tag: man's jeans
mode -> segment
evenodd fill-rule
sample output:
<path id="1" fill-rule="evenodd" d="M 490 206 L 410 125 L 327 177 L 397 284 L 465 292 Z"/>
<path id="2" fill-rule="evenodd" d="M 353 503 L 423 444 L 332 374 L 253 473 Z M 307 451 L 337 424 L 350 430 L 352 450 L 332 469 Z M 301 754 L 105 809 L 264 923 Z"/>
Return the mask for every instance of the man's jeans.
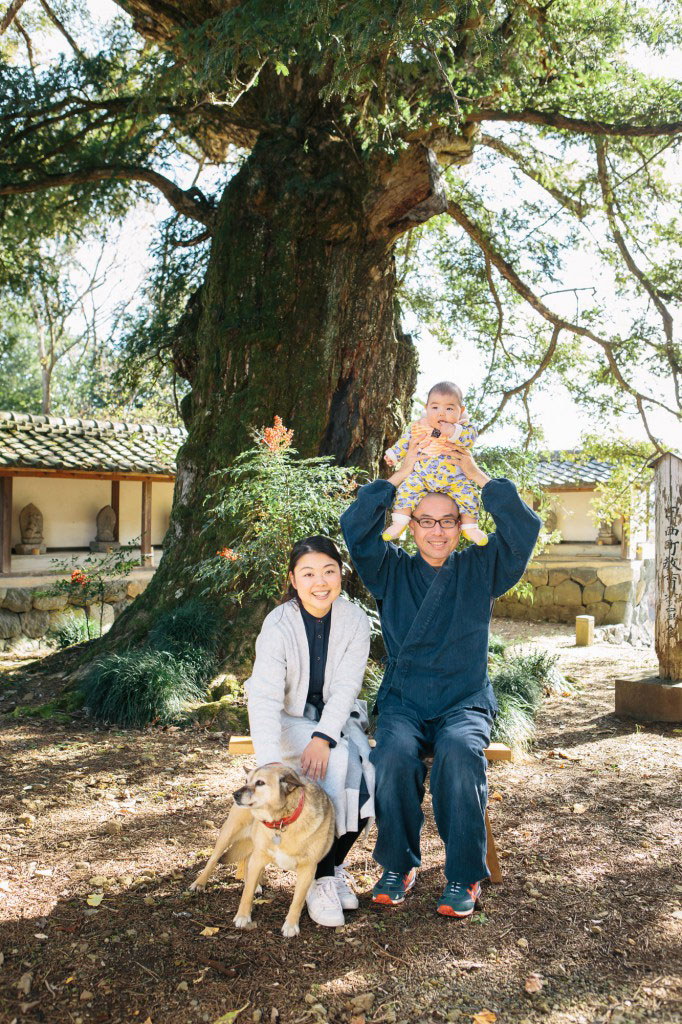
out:
<path id="1" fill-rule="evenodd" d="M 422 804 L 426 771 L 422 758 L 434 749 L 430 783 L 435 819 L 446 849 L 445 875 L 448 881 L 469 885 L 487 877 L 485 815 L 487 800 L 486 762 L 484 751 L 490 740 L 492 718 L 486 710 L 460 707 L 428 722 L 422 718 L 416 706 L 390 691 L 381 702 L 375 746 L 370 757 L 376 769 L 376 811 L 378 834 L 374 857 L 382 867 L 404 873 L 420 865 L 420 833 L 423 822 Z"/>

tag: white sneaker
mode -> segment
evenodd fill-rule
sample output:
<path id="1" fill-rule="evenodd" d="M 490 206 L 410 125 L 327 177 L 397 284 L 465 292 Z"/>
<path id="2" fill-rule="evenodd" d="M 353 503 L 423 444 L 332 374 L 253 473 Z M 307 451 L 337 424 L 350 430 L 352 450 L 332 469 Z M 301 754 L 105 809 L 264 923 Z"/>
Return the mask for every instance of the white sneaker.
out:
<path id="1" fill-rule="evenodd" d="M 336 888 L 340 903 L 343 910 L 356 910 L 359 906 L 359 902 L 357 897 L 351 887 L 352 878 L 344 866 L 335 866 L 335 876 Z"/>
<path id="2" fill-rule="evenodd" d="M 345 924 L 345 920 L 337 889 L 336 877 L 328 876 L 314 880 L 306 896 L 306 902 L 309 916 L 317 924 L 328 927 L 337 927 Z"/>

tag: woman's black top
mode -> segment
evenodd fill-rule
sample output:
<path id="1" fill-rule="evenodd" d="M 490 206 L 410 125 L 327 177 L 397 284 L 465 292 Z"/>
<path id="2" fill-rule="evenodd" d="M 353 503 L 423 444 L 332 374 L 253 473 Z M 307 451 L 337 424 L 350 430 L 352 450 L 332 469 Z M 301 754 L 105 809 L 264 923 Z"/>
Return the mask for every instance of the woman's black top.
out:
<path id="1" fill-rule="evenodd" d="M 307 702 L 315 707 L 321 715 L 324 706 L 323 695 L 324 676 L 328 650 L 331 619 L 331 609 L 323 618 L 319 618 L 306 611 L 301 604 L 300 609 L 308 641 L 310 668 L 309 684 Z M 336 744 L 331 738 L 320 732 L 314 732 L 312 736 L 319 736 L 327 740 L 333 748 Z"/>

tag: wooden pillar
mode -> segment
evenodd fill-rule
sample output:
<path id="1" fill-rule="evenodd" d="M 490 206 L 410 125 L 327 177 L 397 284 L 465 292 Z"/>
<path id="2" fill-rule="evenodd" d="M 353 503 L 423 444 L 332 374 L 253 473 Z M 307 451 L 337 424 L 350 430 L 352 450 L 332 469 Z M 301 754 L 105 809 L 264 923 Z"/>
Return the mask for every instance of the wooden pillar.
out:
<path id="1" fill-rule="evenodd" d="M 630 544 L 631 538 L 630 534 L 631 522 L 629 517 L 621 517 L 621 558 L 626 559 L 630 558 Z"/>
<path id="2" fill-rule="evenodd" d="M 659 664 L 659 675 L 662 680 L 682 681 L 682 459 L 671 453 L 667 453 L 655 462 L 655 539 L 656 595 L 655 645 Z"/>
<path id="3" fill-rule="evenodd" d="M 110 503 L 115 513 L 116 519 L 114 531 L 114 540 L 119 542 L 120 538 L 119 524 L 120 506 L 120 481 L 116 480 L 111 480 L 111 499 Z"/>
<path id="4" fill-rule="evenodd" d="M 151 566 L 152 562 L 151 527 L 152 480 L 146 478 L 142 483 L 141 524 L 141 539 L 140 543 L 141 555 L 141 564 L 145 566 Z"/>
<path id="5" fill-rule="evenodd" d="M 3 475 L 0 479 L 0 575 L 8 575 L 11 571 L 11 542 L 12 520 L 12 493 L 13 477 Z"/>

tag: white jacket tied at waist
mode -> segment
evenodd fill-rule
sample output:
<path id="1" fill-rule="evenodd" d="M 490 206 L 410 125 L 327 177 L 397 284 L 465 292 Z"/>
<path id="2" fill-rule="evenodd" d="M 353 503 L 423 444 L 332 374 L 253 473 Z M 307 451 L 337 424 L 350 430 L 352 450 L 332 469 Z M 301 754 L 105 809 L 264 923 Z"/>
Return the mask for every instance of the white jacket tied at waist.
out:
<path id="1" fill-rule="evenodd" d="M 303 717 L 309 688 L 310 666 L 308 641 L 304 623 L 297 602 L 291 601 L 273 610 L 265 619 L 256 644 L 256 657 L 252 674 L 246 684 L 251 732 L 257 764 L 263 764 L 281 759 L 281 711 L 296 717 Z M 340 595 L 332 605 L 328 648 L 322 697 L 325 705 L 316 729 L 338 743 L 342 731 L 348 720 L 361 687 L 369 652 L 370 624 L 366 613 Z"/>

